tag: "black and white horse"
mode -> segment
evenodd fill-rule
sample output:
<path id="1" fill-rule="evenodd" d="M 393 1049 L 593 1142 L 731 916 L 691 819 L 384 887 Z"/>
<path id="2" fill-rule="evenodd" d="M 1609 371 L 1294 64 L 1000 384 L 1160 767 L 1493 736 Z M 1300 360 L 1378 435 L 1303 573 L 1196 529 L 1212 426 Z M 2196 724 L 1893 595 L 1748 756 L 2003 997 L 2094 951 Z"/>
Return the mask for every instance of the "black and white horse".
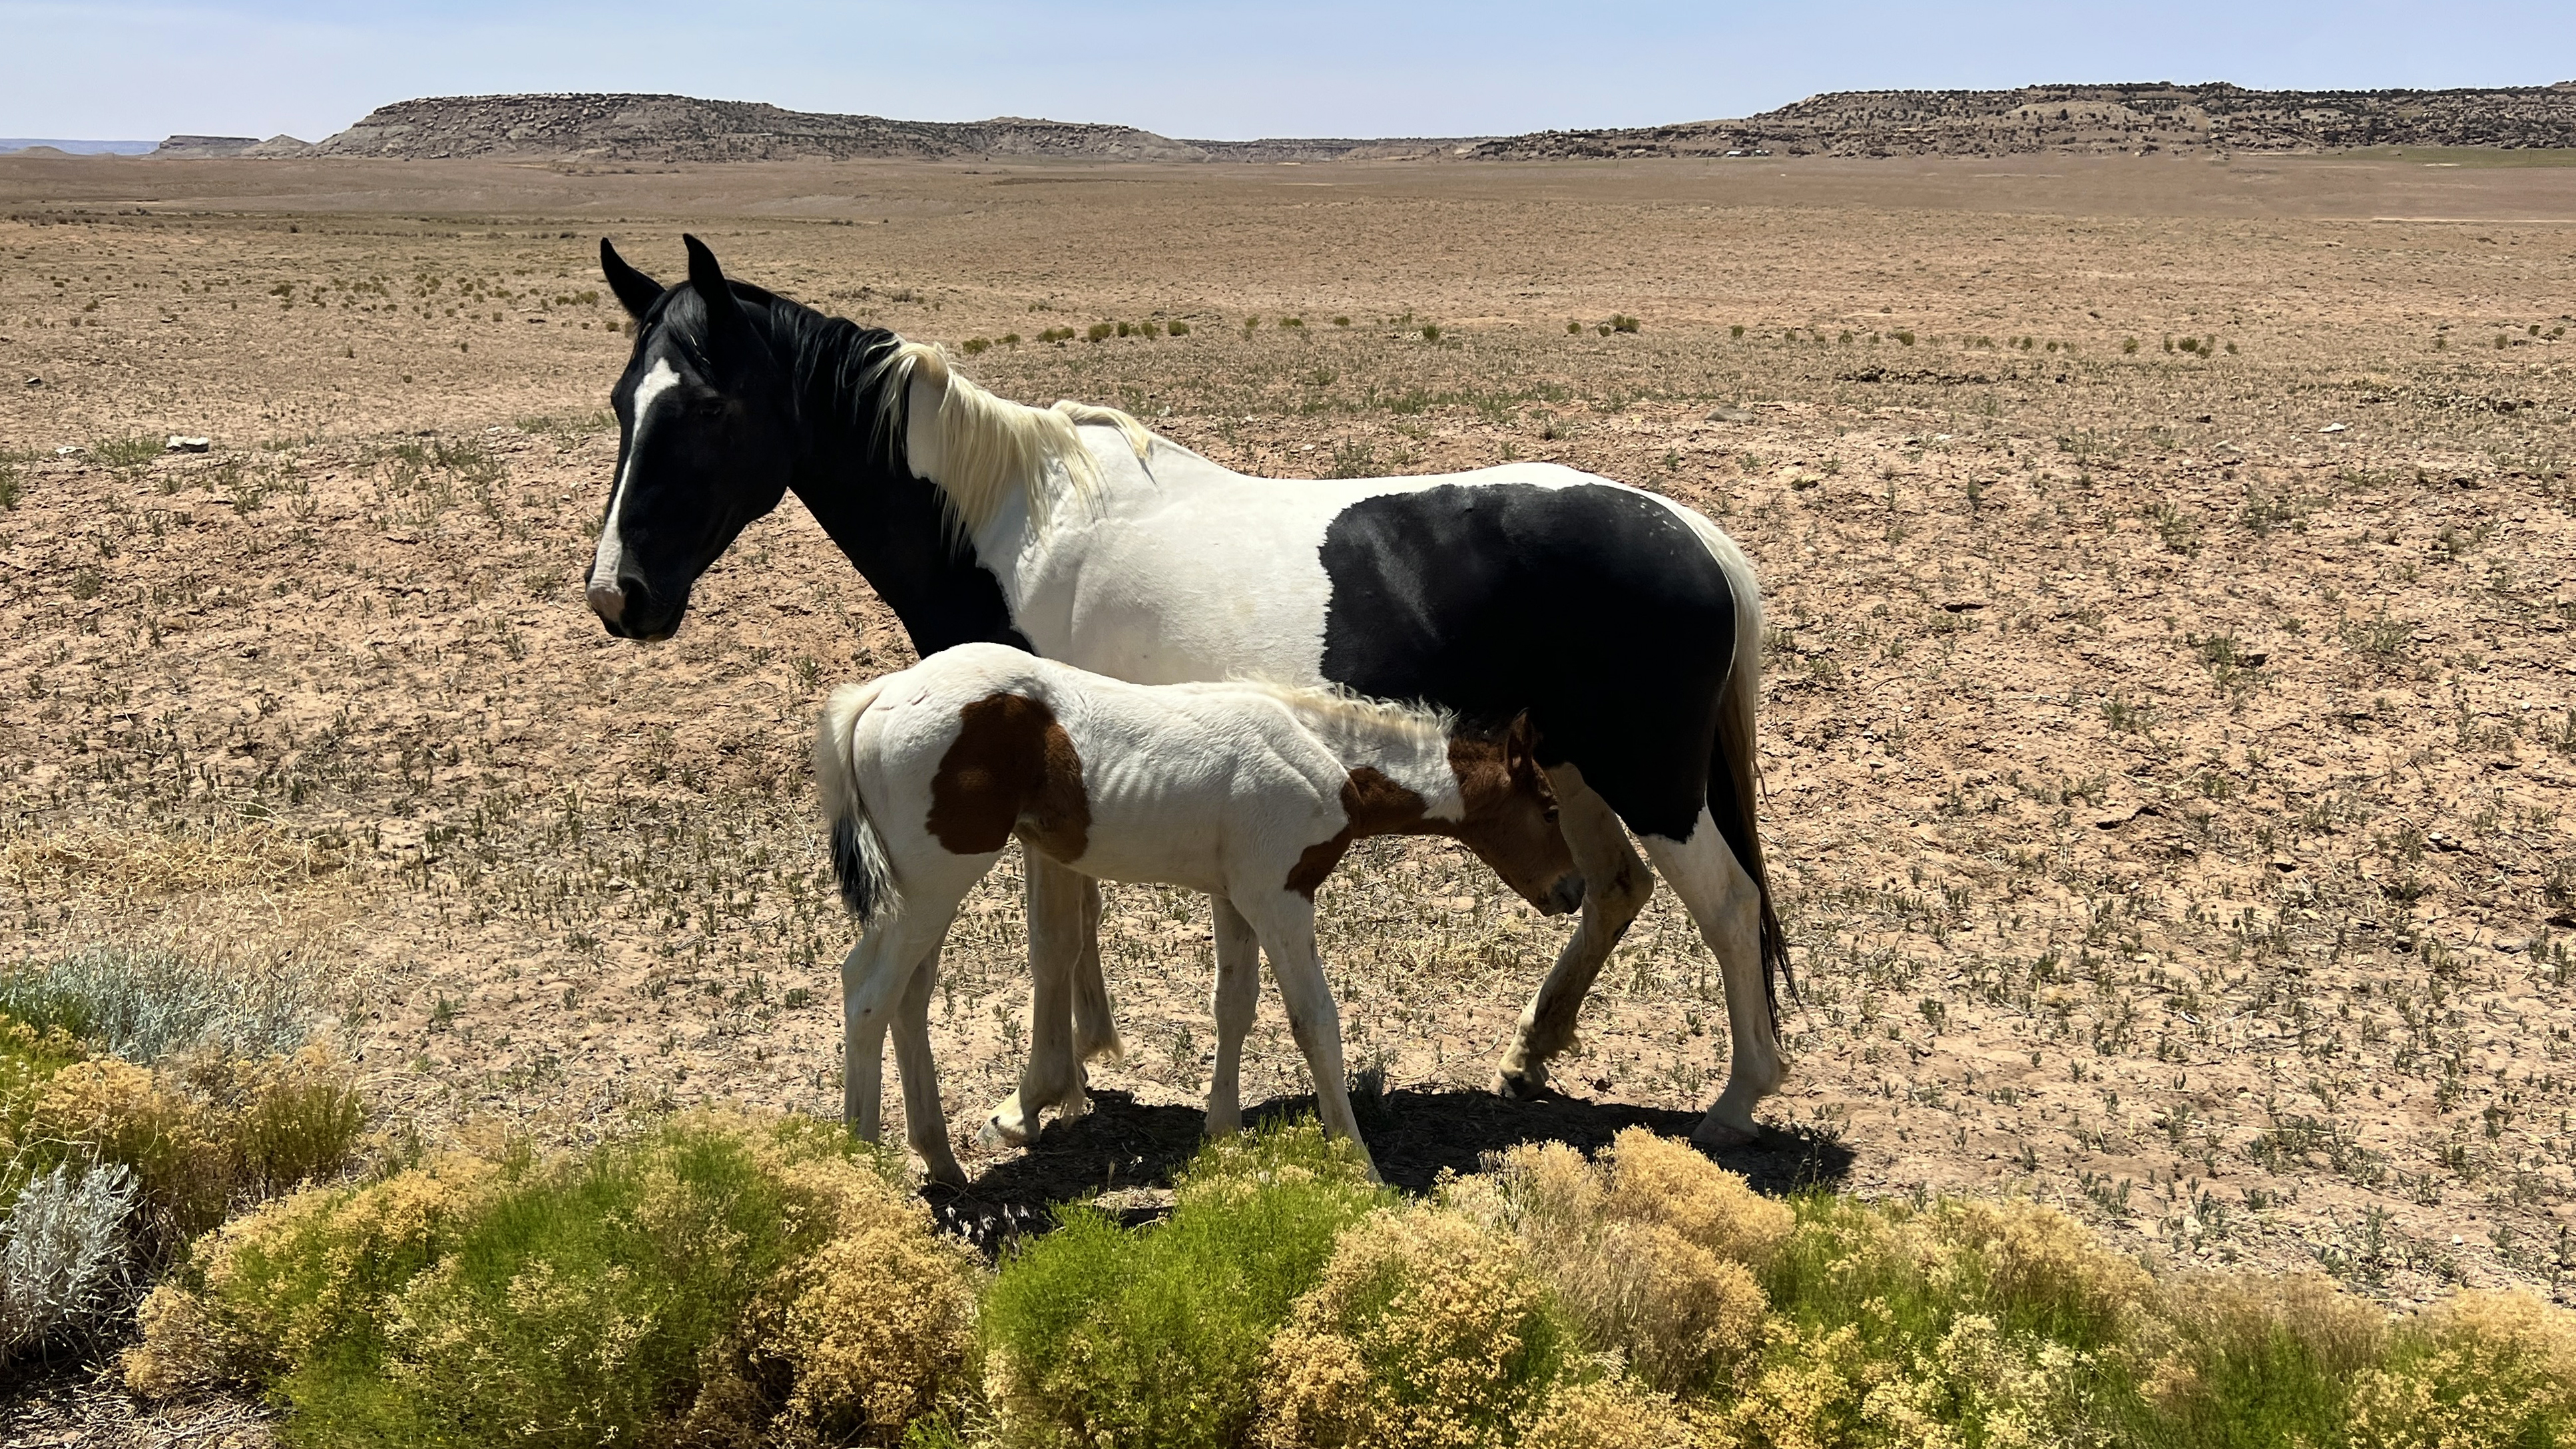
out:
<path id="1" fill-rule="evenodd" d="M 1694 1136 L 1712 1146 L 1748 1140 L 1754 1104 L 1781 1084 L 1774 975 L 1787 966 L 1756 833 L 1754 743 L 1761 608 L 1753 570 L 1737 546 L 1700 514 L 1660 496 L 1556 465 L 1525 462 L 1456 475 L 1323 481 L 1258 479 L 1224 469 L 1114 411 L 1066 403 L 1039 410 L 1000 399 L 952 372 L 940 352 L 726 279 L 710 251 L 688 238 L 689 281 L 666 290 L 601 244 L 606 280 L 636 321 L 634 352 L 612 395 L 623 438 L 586 596 L 613 634 L 658 641 L 678 628 L 697 577 L 791 488 L 904 624 L 921 655 L 969 641 L 996 641 L 1139 684 L 1253 678 L 1430 704 L 1490 726 L 1527 712 L 1562 806 L 1561 828 L 1588 885 L 1577 930 L 1523 1013 L 1496 1086 L 1518 1096 L 1544 1088 L 1547 1060 L 1571 1045 L 1581 1000 L 1652 888 L 1621 825 L 1634 832 L 1721 964 L 1732 1039 L 1728 1082 Z M 1046 1108 L 1083 1109 L 1082 1060 L 1117 1047 L 1096 954 L 1097 886 L 1034 853 L 1026 859 L 1033 998 L 1030 1060 L 987 1133 L 1025 1142 Z M 1219 935 L 1244 933 L 1239 915 L 1218 901 Z"/>

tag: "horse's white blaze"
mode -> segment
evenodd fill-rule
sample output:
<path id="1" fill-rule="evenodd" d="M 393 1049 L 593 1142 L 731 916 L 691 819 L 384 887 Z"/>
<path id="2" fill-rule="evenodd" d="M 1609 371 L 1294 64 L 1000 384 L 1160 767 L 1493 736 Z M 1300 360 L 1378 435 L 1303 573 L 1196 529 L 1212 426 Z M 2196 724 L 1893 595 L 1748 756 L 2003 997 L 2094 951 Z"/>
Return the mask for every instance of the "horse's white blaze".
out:
<path id="1" fill-rule="evenodd" d="M 620 526 L 620 517 L 635 459 L 640 452 L 654 403 L 681 379 L 667 359 L 659 359 L 638 383 L 633 400 L 634 423 L 628 445 L 626 463 L 612 487 L 612 495 L 588 583 L 589 587 L 616 589 L 624 554 Z"/>

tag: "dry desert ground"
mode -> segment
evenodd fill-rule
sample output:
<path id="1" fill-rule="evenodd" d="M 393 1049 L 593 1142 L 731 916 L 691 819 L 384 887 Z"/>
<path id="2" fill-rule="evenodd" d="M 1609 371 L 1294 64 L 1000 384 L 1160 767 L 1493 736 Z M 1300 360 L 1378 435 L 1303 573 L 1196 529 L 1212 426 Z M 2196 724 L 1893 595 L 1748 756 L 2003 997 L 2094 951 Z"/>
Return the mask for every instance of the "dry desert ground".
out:
<path id="1" fill-rule="evenodd" d="M 658 1105 L 721 1098 L 817 1113 L 837 1108 L 837 963 L 853 932 L 830 893 L 804 756 L 821 693 L 911 657 L 895 623 L 792 499 L 712 570 L 680 635 L 653 648 L 607 638 L 579 598 L 618 438 L 605 401 L 628 347 L 593 260 L 601 234 L 668 279 L 692 230 L 740 277 L 957 352 L 1005 396 L 1114 403 L 1227 465 L 1294 478 L 1558 459 L 1690 501 L 1745 544 L 1765 578 L 1764 825 L 1800 988 L 1771 1140 L 1729 1161 L 1769 1187 L 2034 1194 L 2160 1260 L 2316 1267 L 2390 1301 L 2481 1283 L 2576 1295 L 2576 637 L 2576 167 L 2372 156 L 1218 167 L 836 164 L 618 170 L 491 164 L 0 159 L 0 685 L 0 960 L 104 941 L 171 948 L 307 984 L 384 1109 L 434 1138 L 481 1118 L 566 1141 Z M 1596 1142 L 1632 1120 L 1685 1131 L 1722 1081 L 1725 1034 L 1711 959 L 1663 892 L 1603 973 L 1553 1102 L 1507 1104 L 1484 1093 L 1501 1044 L 1564 934 L 1447 846 L 1383 842 L 1356 855 L 1320 902 L 1354 1057 L 1383 1076 L 1366 1118 L 1389 1176 L 1414 1185 L 1524 1136 Z M 1212 1042 L 1205 902 L 1114 887 L 1102 944 L 1129 1054 L 1096 1074 L 1102 1108 L 1025 1153 L 968 1155 L 983 1184 L 949 1210 L 973 1226 L 1099 1191 L 1141 1212 L 1191 1140 Z M 953 934 L 934 1020 L 953 1117 L 968 1124 L 1007 1087 L 1026 1036 L 1021 906 L 1006 862 Z M 1246 1092 L 1285 1111 L 1308 1086 L 1274 1002 L 1264 1002 Z M 212 437 L 205 455 L 164 455 L 168 433 Z"/>

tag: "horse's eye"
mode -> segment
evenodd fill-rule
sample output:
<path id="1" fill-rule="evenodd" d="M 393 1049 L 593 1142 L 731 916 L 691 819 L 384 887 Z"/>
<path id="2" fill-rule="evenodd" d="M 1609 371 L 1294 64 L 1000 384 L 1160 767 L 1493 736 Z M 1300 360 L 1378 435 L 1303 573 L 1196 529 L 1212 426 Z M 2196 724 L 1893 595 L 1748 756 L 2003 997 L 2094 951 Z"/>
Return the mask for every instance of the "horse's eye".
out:
<path id="1" fill-rule="evenodd" d="M 722 417 L 726 411 L 726 401 L 718 396 L 698 400 L 693 411 L 702 419 L 714 419 Z"/>
<path id="2" fill-rule="evenodd" d="M 1558 821 L 1560 813 L 1559 807 L 1549 806 L 1543 811 L 1543 819 L 1552 825 Z"/>

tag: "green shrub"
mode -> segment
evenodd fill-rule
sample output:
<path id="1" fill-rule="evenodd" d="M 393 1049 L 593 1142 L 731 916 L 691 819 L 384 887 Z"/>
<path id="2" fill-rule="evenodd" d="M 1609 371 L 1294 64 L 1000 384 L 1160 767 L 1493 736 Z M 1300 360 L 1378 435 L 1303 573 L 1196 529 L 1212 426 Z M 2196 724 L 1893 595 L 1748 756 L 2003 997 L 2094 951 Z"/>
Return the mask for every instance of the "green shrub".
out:
<path id="1" fill-rule="evenodd" d="M 1167 324 L 1167 330 L 1170 336 L 1177 337 L 1190 335 L 1190 325 L 1184 321 L 1174 320 Z"/>
<path id="2" fill-rule="evenodd" d="M 1440 341 L 1442 333 L 1438 325 L 1426 324 L 1420 330 L 1420 334 L 1425 341 L 1436 344 Z"/>
<path id="3" fill-rule="evenodd" d="M 63 1162 L 23 1183 L 0 1225 L 0 1364 L 18 1354 L 91 1332 L 127 1302 L 131 1266 L 124 1229 L 137 1195 L 132 1174 L 122 1166 Z"/>
<path id="4" fill-rule="evenodd" d="M 2464 1293 L 2391 1333 L 2390 1349 L 2381 1363 L 2361 1371 L 2352 1382 L 2348 1441 L 2357 1449 L 2452 1449 L 2453 1445 L 2558 1446 L 2576 1442 L 2576 1316 L 2521 1293 Z"/>
<path id="5" fill-rule="evenodd" d="M 1613 313 L 1607 324 L 1612 331 L 1622 333 L 1635 333 L 1640 330 L 1641 324 L 1639 319 L 1629 315 Z"/>
<path id="6" fill-rule="evenodd" d="M 307 1180 L 345 1172 L 364 1136 L 367 1115 L 342 1069 L 315 1051 L 251 1062 L 204 1050 L 151 1067 L 99 1054 L 59 1025 L 43 1030 L 0 1014 L 0 1357 L 72 1336 L 121 1309 L 194 1235 L 214 1226 L 234 1206 Z"/>
<path id="7" fill-rule="evenodd" d="M 1430 1206 L 1381 1210 L 1341 1235 L 1318 1286 L 1304 1297 L 1271 1345 L 1263 1384 L 1260 1441 L 1267 1449 L 1443 1449 L 1511 1445 L 1536 1421 L 1550 1392 L 1577 1369 L 1570 1327 L 1517 1237 Z"/>
<path id="8" fill-rule="evenodd" d="M 1110 337 L 1115 332 L 1119 335 L 1126 335 L 1123 324 L 1115 327 L 1109 322 L 1094 323 L 1087 329 L 1086 336 L 1090 342 L 1097 343 Z"/>
<path id="9" fill-rule="evenodd" d="M 148 1065 L 178 1051 L 194 1049 L 229 1057 L 259 1057 L 293 1052 L 308 1041 L 314 1002 L 305 984 L 278 973 L 237 969 L 166 951 L 94 944 L 59 956 L 26 958 L 0 970 L 0 1012 L 41 1031 L 59 1028 L 73 1037 L 95 1041 L 107 1053 Z"/>
<path id="10" fill-rule="evenodd" d="M 7 462 L 0 462 L 0 510 L 16 510 L 22 498 L 22 479 L 15 465 Z"/>
<path id="11" fill-rule="evenodd" d="M 2383 1314 L 2313 1274 L 2264 1279 L 2209 1274 L 2186 1277 L 2164 1288 L 2157 1327 L 2169 1340 L 2147 1378 L 2146 1391 L 2164 1431 L 2162 1436 L 2181 1443 L 2252 1449 L 2256 1446 L 2334 1443 L 2342 1439 L 2350 1380 L 2379 1356 L 2384 1338 Z"/>
<path id="12" fill-rule="evenodd" d="M 146 1302 L 143 1343 L 125 1361 L 128 1384 L 156 1395 L 215 1381 L 263 1387 L 291 1411 L 280 1437 L 298 1444 L 581 1444 L 750 1439 L 773 1423 L 813 1436 L 888 1442 L 950 1387 L 970 1344 L 976 1270 L 964 1249 L 938 1240 L 909 1189 L 856 1152 L 837 1126 L 697 1113 L 573 1158 L 539 1159 L 522 1149 L 450 1156 L 365 1187 L 305 1191 L 228 1225 L 199 1249 L 190 1273 Z"/>
<path id="13" fill-rule="evenodd" d="M 1450 1207 L 1519 1234 L 1539 1271 L 1595 1350 L 1619 1354 L 1648 1386 L 1669 1392 L 1696 1392 L 1715 1387 L 1759 1347 L 1768 1303 L 1754 1272 L 1774 1261 L 1792 1229 L 1791 1210 L 1761 1196 L 1687 1144 L 1634 1127 L 1621 1132 L 1597 1167 L 1558 1143 L 1515 1148 L 1492 1174 L 1451 1184 L 1445 1197 Z"/>
<path id="14" fill-rule="evenodd" d="M 993 346 L 991 339 L 980 337 L 966 339 L 962 345 L 963 352 L 970 357 L 979 355 Z"/>
<path id="15" fill-rule="evenodd" d="M 1353 1154 L 1309 1123 L 1209 1145 L 1177 1186 L 1174 1212 L 1163 1224 L 1130 1232 L 1093 1209 L 1071 1209 L 1058 1228 L 1005 1264 L 984 1307 L 988 1375 L 1011 1443 L 1105 1449 L 1238 1444 L 1253 1422 L 1269 1339 L 1299 1296 L 1318 1280 L 1340 1232 L 1382 1201 Z"/>

